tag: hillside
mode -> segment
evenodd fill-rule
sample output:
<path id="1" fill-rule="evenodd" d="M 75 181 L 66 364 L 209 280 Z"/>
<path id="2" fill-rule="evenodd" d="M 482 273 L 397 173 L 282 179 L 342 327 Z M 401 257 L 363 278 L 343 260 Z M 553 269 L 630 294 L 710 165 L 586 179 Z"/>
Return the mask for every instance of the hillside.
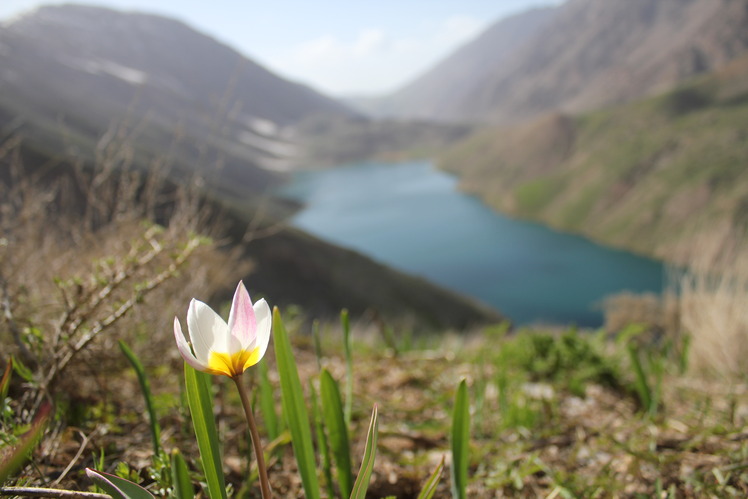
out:
<path id="1" fill-rule="evenodd" d="M 419 159 L 432 156 L 445 147 L 466 137 L 475 127 L 469 125 L 407 120 L 373 119 L 363 117 L 343 118 L 317 116 L 301 121 L 294 129 L 294 137 L 298 149 L 297 162 L 293 165 L 300 169 L 324 166 L 334 166 L 367 160 L 398 161 L 409 159 Z"/>
<path id="2" fill-rule="evenodd" d="M 618 2 L 603 0 L 569 0 L 558 7 L 532 11 L 499 21 L 482 35 L 404 88 L 377 101 L 374 107 L 379 111 L 402 117 L 453 121 L 516 122 L 550 112 L 578 112 L 627 101 L 663 91 L 695 75 L 708 72 L 743 54 L 748 47 L 748 2 L 744 0 L 632 0 Z"/>
<path id="3" fill-rule="evenodd" d="M 565 230 L 581 233 L 605 243 L 674 261 L 686 261 L 707 236 L 727 248 L 744 236 L 748 227 L 748 178 L 745 167 L 748 162 L 748 128 L 748 57 L 743 57 L 713 75 L 699 78 L 668 93 L 633 103 L 580 115 L 551 114 L 521 126 L 488 128 L 474 134 L 444 154 L 440 166 L 459 175 L 463 188 L 478 195 L 499 210 L 520 217 L 534 219 Z"/>

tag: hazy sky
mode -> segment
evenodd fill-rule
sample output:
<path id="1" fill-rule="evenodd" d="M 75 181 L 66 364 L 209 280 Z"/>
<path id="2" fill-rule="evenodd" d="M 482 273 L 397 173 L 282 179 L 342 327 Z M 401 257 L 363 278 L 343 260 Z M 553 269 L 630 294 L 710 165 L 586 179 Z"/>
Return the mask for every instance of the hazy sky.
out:
<path id="1" fill-rule="evenodd" d="M 308 84 L 331 95 L 374 95 L 392 90 L 416 76 L 496 20 L 536 5 L 559 4 L 561 0 L 319 0 L 206 0 L 98 0 L 97 4 L 124 10 L 137 10 L 162 14 L 179 19 L 231 46 L 283 77 Z M 47 2 L 36 0 L 0 0 L 0 20 L 42 4 L 66 2 Z"/>

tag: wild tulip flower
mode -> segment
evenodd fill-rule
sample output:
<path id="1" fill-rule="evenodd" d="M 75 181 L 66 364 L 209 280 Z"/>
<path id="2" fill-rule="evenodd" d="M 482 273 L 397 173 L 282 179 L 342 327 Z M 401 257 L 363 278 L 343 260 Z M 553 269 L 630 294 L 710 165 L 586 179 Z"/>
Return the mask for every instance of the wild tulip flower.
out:
<path id="1" fill-rule="evenodd" d="M 174 321 L 174 331 L 178 349 L 185 361 L 195 369 L 203 372 L 235 378 L 242 374 L 246 369 L 258 363 L 265 354 L 269 340 L 271 328 L 271 310 L 263 298 L 253 305 L 244 284 L 240 281 L 235 292 L 227 323 L 205 303 L 195 299 L 191 300 L 187 315 L 187 324 L 190 340 L 189 344 L 184 336 L 178 317 Z"/>
<path id="2" fill-rule="evenodd" d="M 174 332 L 179 352 L 186 362 L 194 369 L 211 374 L 224 375 L 232 379 L 237 387 L 247 420 L 258 465 L 260 484 L 263 498 L 268 499 L 272 496 L 259 435 L 252 411 L 248 393 L 241 381 L 241 375 L 248 368 L 256 364 L 263 358 L 268 345 L 271 328 L 271 313 L 268 305 L 263 298 L 253 305 L 246 289 L 240 280 L 235 292 L 227 323 L 206 304 L 195 299 L 191 300 L 187 315 L 187 321 L 190 343 L 185 339 L 178 317 L 174 321 Z"/>

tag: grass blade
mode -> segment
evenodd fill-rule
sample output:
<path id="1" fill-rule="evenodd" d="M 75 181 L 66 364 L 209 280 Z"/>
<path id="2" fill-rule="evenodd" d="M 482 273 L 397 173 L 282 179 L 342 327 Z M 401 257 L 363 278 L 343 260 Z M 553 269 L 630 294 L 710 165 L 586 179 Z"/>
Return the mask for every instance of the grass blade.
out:
<path id="1" fill-rule="evenodd" d="M 466 494 L 468 467 L 468 450 L 470 425 L 469 402 L 467 392 L 467 384 L 465 378 L 459 384 L 455 398 L 451 435 L 452 458 L 451 471 L 451 475 L 452 481 L 451 485 L 453 498 L 458 499 L 466 499 Z"/>
<path id="2" fill-rule="evenodd" d="M 275 409 L 275 401 L 272 384 L 270 384 L 267 361 L 263 358 L 258 365 L 259 377 L 259 386 L 260 408 L 262 414 L 266 432 L 270 441 L 274 440 L 280 435 L 280 430 L 278 418 Z"/>
<path id="3" fill-rule="evenodd" d="M 227 499 L 224 477 L 221 462 L 218 435 L 213 414 L 211 387 L 211 376 L 196 370 L 185 363 L 185 384 L 190 412 L 201 458 L 203 469 L 208 486 L 209 496 L 213 499 Z"/>
<path id="4" fill-rule="evenodd" d="M 118 499 L 154 499 L 154 497 L 149 491 L 134 483 L 114 475 L 86 468 L 86 474 L 94 483 L 112 497 Z"/>
<path id="5" fill-rule="evenodd" d="M 352 412 L 352 390 L 353 378 L 352 355 L 350 329 L 349 312 L 344 308 L 341 312 L 341 320 L 343 331 L 344 354 L 346 363 L 345 405 L 344 410 L 344 415 L 346 426 L 350 428 Z"/>
<path id="6" fill-rule="evenodd" d="M 322 349 L 320 333 L 320 327 L 319 320 L 315 319 L 312 324 L 312 335 L 315 354 L 318 370 L 321 370 L 322 366 Z"/>
<path id="7" fill-rule="evenodd" d="M 327 370 L 323 369 L 320 376 L 320 387 L 322 407 L 330 445 L 336 463 L 338 482 L 342 496 L 346 497 L 351 494 L 353 482 L 351 464 L 350 447 L 347 427 L 345 421 L 340 393 L 337 382 Z"/>
<path id="8" fill-rule="evenodd" d="M 378 409 L 376 403 L 373 409 L 361 466 L 351 494 L 351 499 L 365 499 L 371 475 L 373 471 L 377 448 L 378 428 Z"/>
<path id="9" fill-rule="evenodd" d="M 19 442 L 14 449 L 4 452 L 0 461 L 0 485 L 4 483 L 7 479 L 22 467 L 41 438 L 51 414 L 52 408 L 51 404 L 44 404 L 35 417 L 30 429 L 20 438 Z"/>
<path id="10" fill-rule="evenodd" d="M 0 380 L 0 419 L 4 418 L 5 413 L 5 409 L 6 399 L 9 389 L 11 376 L 13 367 L 13 359 L 11 356 L 8 360 L 5 370 L 1 379 Z"/>
<path id="11" fill-rule="evenodd" d="M 291 435 L 293 448 L 306 497 L 310 499 L 319 499 L 320 495 L 319 483 L 316 473 L 316 464 L 312 442 L 308 413 L 306 407 L 298 371 L 289 340 L 279 311 L 277 307 L 273 310 L 273 333 L 277 367 L 279 374 L 281 389 L 283 414 Z"/>
<path id="12" fill-rule="evenodd" d="M 171 467 L 173 488 L 174 492 L 173 494 L 176 499 L 194 499 L 194 491 L 186 462 L 178 449 L 173 449 L 171 457 Z"/>
<path id="13" fill-rule="evenodd" d="M 637 348 L 633 345 L 628 345 L 627 350 L 629 354 L 631 365 L 635 374 L 635 380 L 634 387 L 642 409 L 652 416 L 653 412 L 653 394 L 651 386 L 648 380 Z"/>
<path id="14" fill-rule="evenodd" d="M 315 429 L 318 445 L 318 453 L 321 454 L 322 466 L 322 470 L 325 481 L 328 497 L 332 498 L 335 497 L 332 475 L 331 460 L 327 438 L 324 431 L 323 422 L 323 417 L 322 413 L 314 385 L 311 379 L 309 383 L 313 413 Z"/>
<path id="15" fill-rule="evenodd" d="M 444 455 L 439 464 L 427 481 L 416 499 L 431 499 L 434 495 L 437 489 L 442 474 L 445 461 Z"/>
<path id="16" fill-rule="evenodd" d="M 13 357 L 9 358 L 9 359 L 2 377 L 0 380 L 0 404 L 4 404 L 4 401 L 7 396 L 10 384 L 10 380 L 13 366 Z"/>
<path id="17" fill-rule="evenodd" d="M 160 436 L 161 430 L 158 421 L 153 403 L 149 382 L 142 364 L 134 353 L 124 341 L 120 340 L 119 347 L 127 358 L 135 371 L 144 397 L 147 411 L 149 416 L 151 436 L 155 455 L 159 456 L 162 451 L 160 441 Z"/>

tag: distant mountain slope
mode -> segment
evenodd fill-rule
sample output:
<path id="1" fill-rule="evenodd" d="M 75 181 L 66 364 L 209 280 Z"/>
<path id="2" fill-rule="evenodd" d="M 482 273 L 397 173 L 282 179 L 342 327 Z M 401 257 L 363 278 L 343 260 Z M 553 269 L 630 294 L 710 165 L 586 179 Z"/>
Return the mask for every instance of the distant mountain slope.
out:
<path id="1" fill-rule="evenodd" d="M 552 114 L 519 126 L 487 128 L 475 133 L 441 157 L 440 166 L 460 175 L 462 188 L 477 194 L 500 211 L 524 218 L 535 219 L 562 229 L 581 233 L 605 243 L 678 262 L 685 262 L 702 248 L 699 244 L 707 238 L 728 248 L 748 235 L 748 55 L 712 75 L 704 76 L 665 94 L 637 102 L 577 116 Z"/>
<path id="2" fill-rule="evenodd" d="M 576 112 L 627 101 L 670 88 L 689 77 L 715 69 L 744 53 L 748 47 L 748 0 L 569 0 L 559 7 L 531 12 L 501 21 L 483 35 L 404 89 L 383 99 L 379 108 L 401 116 L 456 121 L 515 122 L 550 111 Z"/>
<path id="3" fill-rule="evenodd" d="M 476 84 L 489 76 L 494 70 L 506 64 L 525 43 L 536 35 L 553 16 L 555 9 L 549 8 L 537 8 L 501 20 L 489 28 L 473 41 L 463 46 L 426 73 L 393 94 L 381 99 L 353 99 L 351 103 L 374 115 L 394 116 L 412 119 L 452 120 L 463 115 L 462 108 L 469 97 L 475 90 Z"/>

